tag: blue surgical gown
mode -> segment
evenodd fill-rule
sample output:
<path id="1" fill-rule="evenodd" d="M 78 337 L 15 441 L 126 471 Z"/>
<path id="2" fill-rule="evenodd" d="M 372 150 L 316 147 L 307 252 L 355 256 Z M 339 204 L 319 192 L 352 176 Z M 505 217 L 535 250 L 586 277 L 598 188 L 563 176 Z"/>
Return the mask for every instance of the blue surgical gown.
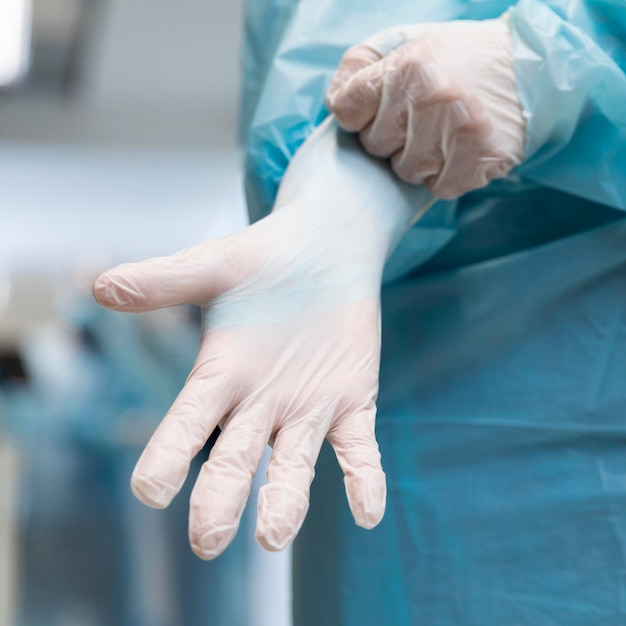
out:
<path id="1" fill-rule="evenodd" d="M 382 292 L 383 339 L 377 431 L 388 481 L 388 508 L 382 524 L 370 532 L 355 527 L 345 501 L 340 471 L 329 449 L 324 449 L 317 466 L 309 514 L 294 547 L 294 626 L 617 626 L 626 624 L 626 219 L 626 3 L 619 0 L 390 0 L 250 0 L 246 10 L 245 76 L 241 126 L 246 148 L 246 190 L 253 220 L 269 212 L 282 176 L 292 154 L 326 115 L 324 92 L 344 50 L 384 27 L 405 23 L 497 17 L 506 11 L 511 24 L 518 91 L 528 119 L 525 162 L 508 177 L 450 203 L 438 202 L 401 242 Z"/>

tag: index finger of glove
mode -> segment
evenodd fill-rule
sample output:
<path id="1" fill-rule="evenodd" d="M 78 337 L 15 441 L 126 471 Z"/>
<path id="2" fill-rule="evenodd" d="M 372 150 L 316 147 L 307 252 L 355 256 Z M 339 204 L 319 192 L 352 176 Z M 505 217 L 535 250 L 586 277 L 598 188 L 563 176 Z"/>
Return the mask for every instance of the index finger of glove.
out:
<path id="1" fill-rule="evenodd" d="M 363 44 L 350 49 L 345 53 L 328 90 L 326 100 L 328 108 L 334 113 L 341 127 L 348 131 L 358 131 L 365 127 L 375 116 L 378 110 L 382 88 L 383 68 L 380 62 L 382 57 L 376 50 L 367 45 Z"/>
<path id="2" fill-rule="evenodd" d="M 217 425 L 236 403 L 237 389 L 229 377 L 211 365 L 212 351 L 210 337 L 206 336 L 201 347 L 196 364 L 185 385 L 149 441 L 135 467 L 131 481 L 131 487 L 136 497 L 149 506 L 160 508 L 167 506 L 183 484 L 188 472 L 191 461 L 205 443 Z"/>
<path id="3" fill-rule="evenodd" d="M 360 44 L 347 50 L 343 57 L 327 92 L 326 102 L 328 107 L 335 115 L 340 125 L 347 131 L 360 131 L 374 119 L 380 105 L 383 77 L 386 67 L 379 62 L 394 50 L 422 35 L 428 28 L 429 24 L 411 24 L 395 26 L 376 33 Z"/>

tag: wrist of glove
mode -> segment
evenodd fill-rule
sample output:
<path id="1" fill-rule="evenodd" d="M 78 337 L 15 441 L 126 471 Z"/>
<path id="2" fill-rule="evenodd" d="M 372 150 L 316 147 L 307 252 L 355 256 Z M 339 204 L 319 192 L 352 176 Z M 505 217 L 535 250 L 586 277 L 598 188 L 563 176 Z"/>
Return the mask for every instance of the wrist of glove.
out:
<path id="1" fill-rule="evenodd" d="M 524 153 L 525 121 L 516 88 L 511 46 L 511 33 L 506 17 L 493 20 L 408 25 L 385 30 L 346 52 L 327 92 L 327 105 L 344 129 L 358 133 L 363 147 L 372 155 L 389 159 L 396 174 L 407 183 L 422 183 L 437 197 L 451 199 L 503 177 L 522 160 Z"/>

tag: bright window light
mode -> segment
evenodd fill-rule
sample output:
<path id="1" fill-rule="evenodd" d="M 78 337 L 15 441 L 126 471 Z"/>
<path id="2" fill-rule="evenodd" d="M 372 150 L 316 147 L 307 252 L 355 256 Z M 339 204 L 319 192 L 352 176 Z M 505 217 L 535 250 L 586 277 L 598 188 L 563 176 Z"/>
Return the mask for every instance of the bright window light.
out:
<path id="1" fill-rule="evenodd" d="M 32 9 L 31 0 L 0 0 L 0 86 L 6 86 L 14 82 L 23 76 L 28 68 L 30 53 L 30 42 Z"/>

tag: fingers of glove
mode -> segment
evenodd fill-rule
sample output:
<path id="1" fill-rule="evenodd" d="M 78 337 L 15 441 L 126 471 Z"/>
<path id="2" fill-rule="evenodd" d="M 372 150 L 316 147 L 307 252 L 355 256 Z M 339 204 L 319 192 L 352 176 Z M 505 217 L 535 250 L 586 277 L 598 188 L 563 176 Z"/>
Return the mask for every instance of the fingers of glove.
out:
<path id="1" fill-rule="evenodd" d="M 425 185 L 435 197 L 446 199 L 455 199 L 468 192 L 488 185 L 492 180 L 505 177 L 515 164 L 515 162 L 499 151 L 483 152 L 478 158 L 473 148 L 462 145 L 463 137 L 458 137 L 457 141 L 458 145 L 454 152 L 452 157 L 445 165 L 440 173 L 424 180 Z"/>
<path id="2" fill-rule="evenodd" d="M 510 167 L 505 169 L 503 159 L 495 151 L 490 153 L 486 151 L 477 152 L 472 139 L 461 133 L 454 137 L 454 147 L 440 172 L 424 180 L 425 185 L 435 197 L 446 199 L 454 199 L 470 191 L 486 186 L 492 179 L 504 176 Z"/>
<path id="3" fill-rule="evenodd" d="M 374 119 L 360 134 L 360 140 L 366 151 L 375 156 L 388 158 L 407 146 L 416 137 L 422 154 L 430 152 L 432 146 L 439 142 L 440 129 L 432 118 L 439 117 L 437 109 L 460 97 L 460 92 L 437 70 L 430 39 L 424 38 L 406 45 L 392 52 L 384 61 L 384 75 L 378 110 Z"/>
<path id="4" fill-rule="evenodd" d="M 328 108 L 334 113 L 340 126 L 350 132 L 361 130 L 373 119 L 377 112 L 380 100 L 384 70 L 384 64 L 380 61 L 381 57 L 375 50 L 363 45 L 348 50 L 344 56 L 332 82 L 328 90 L 326 100 Z"/>
<path id="5" fill-rule="evenodd" d="M 378 111 L 372 122 L 367 125 L 359 134 L 360 141 L 365 150 L 374 157 L 387 158 L 403 148 L 406 141 L 407 129 L 413 114 L 410 103 L 405 98 L 397 97 L 395 86 L 385 85 L 382 90 Z"/>
<path id="6" fill-rule="evenodd" d="M 333 447 L 339 463 L 344 473 L 344 481 L 348 500 L 356 525 L 370 530 L 381 521 L 384 514 L 386 501 L 386 479 L 381 465 L 379 448 L 374 434 L 375 406 L 355 413 L 338 421 L 328 434 L 327 438 Z"/>
<path id="7" fill-rule="evenodd" d="M 190 502 L 189 531 L 190 543 L 195 554 L 204 559 L 212 559 L 222 553 L 233 539 L 237 531 L 241 515 L 249 495 L 252 478 L 258 467 L 270 434 L 271 424 L 268 414 L 263 408 L 255 406 L 246 408 L 239 408 L 229 417 L 211 452 L 209 460 L 203 465 L 192 492 Z"/>
<path id="8" fill-rule="evenodd" d="M 136 465 L 131 480 L 131 488 L 135 496 L 146 505 L 158 508 L 165 508 L 180 489 L 187 475 L 191 461 L 205 443 L 219 422 L 232 408 L 235 392 L 231 384 L 223 379 L 215 378 L 208 378 L 199 370 L 193 372 L 166 415 L 148 443 Z"/>
<path id="9" fill-rule="evenodd" d="M 405 147 L 406 158 L 393 157 L 392 164 L 397 174 L 404 180 L 412 182 L 418 177 L 436 197 L 447 199 L 457 198 L 467 192 L 487 185 L 492 179 L 504 176 L 515 163 L 502 152 L 491 147 L 492 124 L 485 118 L 481 105 L 476 99 L 466 96 L 439 108 L 439 112 L 445 117 L 437 122 L 443 131 L 440 137 L 440 147 L 434 151 L 434 158 L 430 163 L 421 155 L 416 133 L 413 145 Z M 435 169 L 437 160 L 440 168 Z"/>
<path id="10" fill-rule="evenodd" d="M 425 179 L 439 174 L 444 165 L 444 153 L 445 137 L 450 131 L 449 124 L 446 118 L 447 113 L 441 105 L 435 105 L 413 113 L 407 131 L 407 143 L 391 157 L 392 168 L 403 181 L 415 184 L 422 183 Z"/>
<path id="11" fill-rule="evenodd" d="M 326 100 L 327 106 L 335 115 L 340 125 L 347 131 L 360 131 L 373 119 L 377 111 L 380 98 L 379 90 L 384 69 L 378 62 L 392 50 L 407 41 L 403 26 L 378 32 L 362 43 L 347 50 L 343 57 L 327 91 Z M 368 72 L 362 71 L 373 66 L 373 70 Z"/>
<path id="12" fill-rule="evenodd" d="M 446 157 L 440 170 L 429 177 L 424 176 L 422 180 L 434 196 L 446 199 L 456 198 L 468 192 L 485 186 L 495 179 L 505 177 L 523 158 L 524 140 L 524 120 L 521 108 L 518 103 L 506 98 L 506 93 L 501 93 L 498 100 L 506 105 L 498 107 L 498 118 L 500 122 L 495 129 L 492 119 L 486 115 L 483 103 L 477 97 L 467 94 L 449 106 L 449 132 L 443 136 L 443 153 Z M 405 168 L 401 166 L 395 171 L 407 174 L 411 167 Z"/>
<path id="13" fill-rule="evenodd" d="M 407 55 L 407 48 L 404 44 L 417 38 L 426 31 L 426 25 L 420 24 L 412 26 L 403 26 L 383 31 L 371 37 L 362 44 L 349 49 L 344 56 L 327 95 L 327 105 L 344 129 L 350 131 L 362 131 L 377 115 L 389 113 L 388 123 L 394 126 L 393 107 L 405 100 L 411 85 L 409 81 L 412 68 L 421 64 L 421 48 L 428 47 L 428 42 L 419 40 L 416 48 L 412 43 L 411 53 Z M 390 149 L 383 149 L 384 154 L 375 151 L 371 153 L 377 156 L 388 156 L 400 146 Z M 386 133 L 378 136 L 378 142 L 383 137 L 388 137 Z"/>
<path id="14" fill-rule="evenodd" d="M 267 471 L 268 484 L 262 487 L 259 493 L 256 538 L 262 547 L 270 551 L 282 550 L 295 538 L 305 518 L 309 504 L 309 488 L 314 476 L 314 466 L 324 439 L 325 428 L 321 427 L 316 415 L 306 420 L 283 427 L 276 435 Z"/>
<path id="15" fill-rule="evenodd" d="M 340 124 L 347 130 L 352 131 L 361 130 L 371 119 L 376 112 L 355 110 L 351 103 L 359 100 L 359 89 L 364 90 L 367 86 L 367 79 L 372 77 L 364 74 L 357 76 L 361 70 L 375 64 L 393 50 L 418 37 L 429 29 L 427 24 L 413 24 L 398 26 L 381 31 L 373 35 L 360 44 L 349 49 L 344 54 L 327 92 L 327 107 L 336 114 Z"/>

